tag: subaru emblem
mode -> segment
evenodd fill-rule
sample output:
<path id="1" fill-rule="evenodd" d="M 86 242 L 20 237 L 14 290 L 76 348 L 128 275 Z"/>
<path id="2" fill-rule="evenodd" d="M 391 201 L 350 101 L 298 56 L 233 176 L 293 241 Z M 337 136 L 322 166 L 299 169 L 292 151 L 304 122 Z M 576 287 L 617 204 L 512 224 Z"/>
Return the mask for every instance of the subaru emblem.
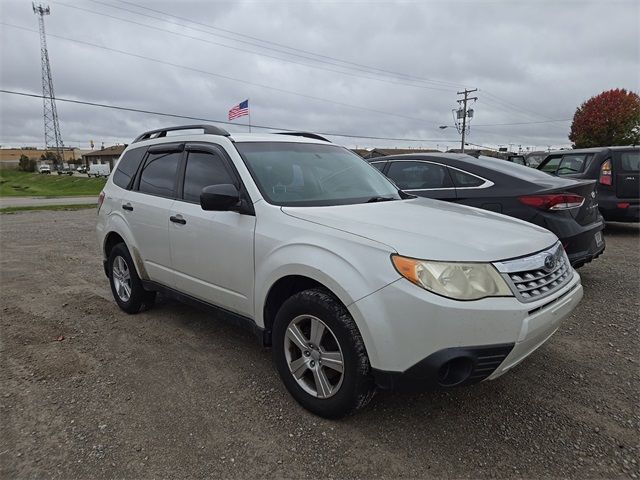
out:
<path id="1" fill-rule="evenodd" d="M 549 271 L 553 270 L 556 265 L 556 260 L 554 256 L 553 255 L 549 255 L 545 257 L 544 261 L 544 265 L 545 269 Z"/>

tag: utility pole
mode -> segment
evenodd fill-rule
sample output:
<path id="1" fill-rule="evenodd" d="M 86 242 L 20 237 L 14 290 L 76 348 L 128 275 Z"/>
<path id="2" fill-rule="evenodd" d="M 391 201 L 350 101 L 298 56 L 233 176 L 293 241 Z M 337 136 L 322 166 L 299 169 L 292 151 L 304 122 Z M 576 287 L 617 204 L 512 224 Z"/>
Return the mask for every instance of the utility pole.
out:
<path id="1" fill-rule="evenodd" d="M 32 3 L 33 12 L 38 16 L 40 39 L 42 80 L 44 120 L 45 149 L 54 149 L 58 159 L 64 162 L 64 146 L 61 135 L 55 99 L 52 76 L 47 46 L 44 19 L 44 15 L 50 15 L 50 7 L 47 5 Z"/>
<path id="2" fill-rule="evenodd" d="M 457 102 L 463 107 L 457 110 L 457 120 L 462 119 L 462 126 L 459 130 L 461 134 L 461 153 L 465 153 L 465 139 L 467 127 L 467 118 L 471 119 L 473 116 L 473 110 L 468 110 L 467 105 L 470 100 L 476 101 L 479 97 L 468 97 L 469 94 L 477 91 L 479 89 L 475 88 L 470 90 L 465 89 L 465 90 L 461 92 L 457 92 L 457 95 L 463 95 L 463 99 L 458 99 Z"/>

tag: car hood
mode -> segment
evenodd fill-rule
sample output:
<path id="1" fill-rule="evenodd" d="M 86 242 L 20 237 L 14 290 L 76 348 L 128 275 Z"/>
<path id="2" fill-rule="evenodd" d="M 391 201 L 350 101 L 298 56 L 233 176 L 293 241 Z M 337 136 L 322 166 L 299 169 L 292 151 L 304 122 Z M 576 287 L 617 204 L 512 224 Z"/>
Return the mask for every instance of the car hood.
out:
<path id="1" fill-rule="evenodd" d="M 384 244 L 401 255 L 424 259 L 450 261 L 497 261 L 527 255 L 544 249 L 557 242 L 557 237 L 546 229 L 511 217 L 475 208 L 424 198 L 327 207 L 281 207 L 284 213 L 293 217 L 350 233 Z"/>

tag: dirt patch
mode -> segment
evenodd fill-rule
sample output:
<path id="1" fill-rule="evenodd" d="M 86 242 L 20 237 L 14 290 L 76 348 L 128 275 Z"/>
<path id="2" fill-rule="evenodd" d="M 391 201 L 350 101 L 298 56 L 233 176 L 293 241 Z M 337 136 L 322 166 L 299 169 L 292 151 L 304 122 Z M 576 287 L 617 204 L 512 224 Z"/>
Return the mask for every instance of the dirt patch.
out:
<path id="1" fill-rule="evenodd" d="M 21 213 L 0 218 L 0 310 L 2 317 L 0 388 L 0 475 L 4 478 L 137 478 L 192 477 L 237 478 L 487 478 L 526 477 L 625 478 L 639 476 L 639 391 L 640 236 L 637 226 L 616 225 L 606 229 L 606 255 L 581 269 L 586 297 L 551 340 L 501 379 L 468 388 L 415 395 L 378 394 L 367 408 L 355 416 L 337 422 L 320 419 L 301 409 L 284 390 L 273 368 L 269 351 L 257 346 L 254 338 L 200 311 L 172 302 L 162 301 L 151 311 L 132 316 L 119 311 L 110 293 L 94 240 L 95 211 Z"/>

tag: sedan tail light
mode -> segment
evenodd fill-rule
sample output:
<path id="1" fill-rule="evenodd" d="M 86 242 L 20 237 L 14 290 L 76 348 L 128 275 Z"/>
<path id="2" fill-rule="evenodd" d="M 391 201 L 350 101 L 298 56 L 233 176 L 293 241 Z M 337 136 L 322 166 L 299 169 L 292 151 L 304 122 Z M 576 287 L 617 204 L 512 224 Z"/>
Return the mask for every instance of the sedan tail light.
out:
<path id="1" fill-rule="evenodd" d="M 600 184 L 610 186 L 612 185 L 612 175 L 611 160 L 606 160 L 601 166 L 600 170 L 599 181 Z"/>
<path id="2" fill-rule="evenodd" d="M 551 211 L 563 210 L 580 207 L 584 202 L 584 197 L 574 194 L 545 194 L 541 195 L 531 195 L 519 197 L 519 201 L 524 204 L 529 206 L 543 210 L 553 210 Z"/>
<path id="3" fill-rule="evenodd" d="M 99 214 L 99 212 L 101 207 L 104 201 L 105 195 L 103 191 L 99 194 L 97 205 L 97 210 Z"/>

